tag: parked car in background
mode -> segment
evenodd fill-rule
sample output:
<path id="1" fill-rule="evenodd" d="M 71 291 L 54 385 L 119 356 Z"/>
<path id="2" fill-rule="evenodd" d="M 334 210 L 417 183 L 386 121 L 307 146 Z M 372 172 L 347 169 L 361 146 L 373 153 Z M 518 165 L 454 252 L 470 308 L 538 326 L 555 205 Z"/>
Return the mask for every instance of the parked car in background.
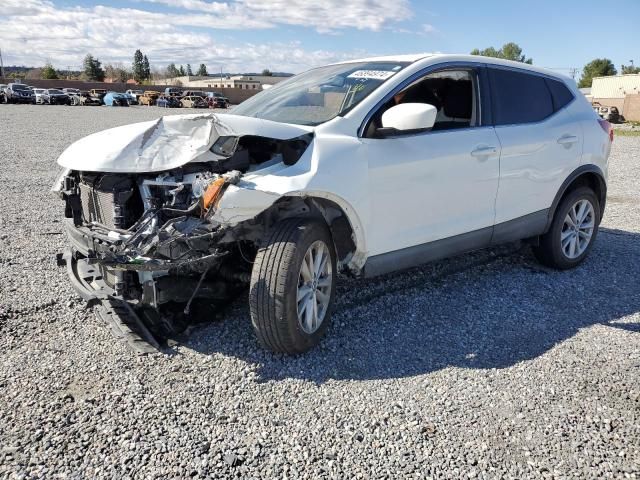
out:
<path id="1" fill-rule="evenodd" d="M 207 92 L 207 95 L 210 97 L 214 97 L 218 98 L 222 100 L 228 105 L 229 103 L 229 101 L 227 97 L 218 92 Z"/>
<path id="2" fill-rule="evenodd" d="M 5 100 L 5 96 L 4 89 L 0 87 L 0 103 L 5 103 L 4 98 Z"/>
<path id="3" fill-rule="evenodd" d="M 164 108 L 179 108 L 182 106 L 179 98 L 175 96 L 167 96 L 163 95 L 156 100 L 156 106 Z"/>
<path id="4" fill-rule="evenodd" d="M 107 90 L 103 89 L 92 89 L 89 91 L 92 96 L 98 97 L 102 101 L 104 97 L 107 93 Z"/>
<path id="5" fill-rule="evenodd" d="M 204 97 L 193 95 L 195 96 L 183 96 L 180 100 L 182 107 L 187 108 L 208 108 L 208 104 Z"/>
<path id="6" fill-rule="evenodd" d="M 105 95 L 103 99 L 103 103 L 107 106 L 114 106 L 129 107 L 129 96 L 126 94 L 118 92 L 110 91 Z"/>
<path id="7" fill-rule="evenodd" d="M 87 91 L 82 91 L 78 94 L 70 96 L 71 101 L 71 105 L 80 106 L 101 106 L 103 103 L 101 98 L 97 96 L 93 95 Z"/>
<path id="8" fill-rule="evenodd" d="M 228 103 L 224 97 L 221 97 L 212 95 L 208 95 L 204 100 L 208 102 L 208 106 L 211 108 L 220 108 L 225 109 L 228 107 Z"/>
<path id="9" fill-rule="evenodd" d="M 4 101 L 6 103 L 27 103 L 36 104 L 36 98 L 34 92 L 30 89 L 26 85 L 18 83 L 9 83 L 4 90 L 5 94 Z"/>
<path id="10" fill-rule="evenodd" d="M 155 105 L 155 104 L 157 100 L 160 96 L 160 92 L 149 90 L 144 92 L 144 94 L 138 97 L 138 101 L 140 105 L 144 105 L 151 106 Z"/>
<path id="11" fill-rule="evenodd" d="M 73 95 L 79 95 L 81 91 L 79 90 L 81 89 L 73 88 L 63 88 L 62 90 L 63 92 L 71 97 Z"/>
<path id="12" fill-rule="evenodd" d="M 144 93 L 143 90 L 139 89 L 130 89 L 125 92 L 125 94 L 130 98 L 129 103 L 132 104 L 139 104 L 138 97 Z"/>
<path id="13" fill-rule="evenodd" d="M 44 104 L 55 105 L 71 105 L 70 97 L 61 90 L 57 89 L 46 89 L 42 94 L 41 98 Z"/>
<path id="14" fill-rule="evenodd" d="M 598 113 L 600 117 L 612 123 L 619 123 L 621 115 L 620 117 L 618 108 L 614 106 L 599 106 Z"/>
<path id="15" fill-rule="evenodd" d="M 186 90 L 184 91 L 183 92 L 183 97 L 192 96 L 197 96 L 202 98 L 206 98 L 207 97 L 207 93 L 203 91 L 195 90 Z"/>
<path id="16" fill-rule="evenodd" d="M 166 89 L 165 87 L 164 95 L 167 97 L 179 97 L 183 96 L 183 92 L 182 89 L 174 87 L 167 87 Z"/>
<path id="17" fill-rule="evenodd" d="M 42 94 L 46 92 L 46 89 L 40 88 L 35 88 L 33 91 L 36 101 L 35 103 L 38 104 L 43 104 Z"/>

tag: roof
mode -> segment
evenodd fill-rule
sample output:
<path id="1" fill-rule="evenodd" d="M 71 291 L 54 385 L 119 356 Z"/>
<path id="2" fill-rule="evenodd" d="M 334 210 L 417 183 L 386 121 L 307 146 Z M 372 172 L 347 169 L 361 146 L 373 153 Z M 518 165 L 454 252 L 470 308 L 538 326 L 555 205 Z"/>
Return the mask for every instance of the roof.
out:
<path id="1" fill-rule="evenodd" d="M 407 62 L 411 63 L 434 55 L 433 53 L 423 53 L 419 54 L 412 54 L 398 55 L 382 56 L 365 58 L 346 60 L 340 62 L 336 62 L 333 64 L 345 64 L 349 63 L 370 62 Z"/>
<path id="2" fill-rule="evenodd" d="M 464 54 L 423 53 L 418 54 L 412 54 L 374 57 L 359 59 L 353 59 L 335 63 L 336 64 L 343 64 L 361 62 L 407 62 L 412 63 L 430 58 L 436 58 L 441 61 L 481 62 L 494 65 L 498 65 L 522 69 L 555 77 L 574 81 L 569 77 L 547 69 L 520 62 L 476 55 Z"/>

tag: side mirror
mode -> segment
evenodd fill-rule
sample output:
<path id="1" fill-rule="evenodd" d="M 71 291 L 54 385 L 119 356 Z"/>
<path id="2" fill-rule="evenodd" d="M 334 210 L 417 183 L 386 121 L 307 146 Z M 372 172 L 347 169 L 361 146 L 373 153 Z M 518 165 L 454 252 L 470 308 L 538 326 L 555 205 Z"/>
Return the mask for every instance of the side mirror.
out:
<path id="1" fill-rule="evenodd" d="M 377 131 L 383 136 L 388 136 L 400 133 L 408 133 L 429 130 L 434 126 L 437 114 L 437 110 L 433 105 L 422 103 L 406 103 L 396 105 L 384 112 L 381 119 L 382 123 L 382 128 Z"/>

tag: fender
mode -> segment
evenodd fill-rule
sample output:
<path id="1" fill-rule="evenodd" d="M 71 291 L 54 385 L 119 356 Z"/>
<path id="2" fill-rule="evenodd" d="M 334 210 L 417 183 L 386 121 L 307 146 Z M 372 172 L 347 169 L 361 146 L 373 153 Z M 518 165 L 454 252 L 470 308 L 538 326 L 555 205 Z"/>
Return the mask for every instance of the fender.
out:
<path id="1" fill-rule="evenodd" d="M 336 204 L 343 210 L 352 229 L 354 234 L 354 241 L 356 248 L 353 256 L 350 260 L 348 266 L 355 271 L 361 270 L 367 260 L 368 254 L 366 247 L 366 240 L 363 225 L 355 208 L 353 208 L 349 202 L 342 197 L 336 194 L 330 192 L 317 190 L 287 192 L 284 196 L 293 197 L 295 196 L 300 197 L 321 198 L 329 200 Z"/>
<path id="2" fill-rule="evenodd" d="M 548 231 L 551 226 L 556 210 L 560 202 L 570 185 L 579 177 L 587 173 L 591 173 L 595 174 L 599 181 L 601 192 L 599 200 L 600 208 L 600 218 L 604 213 L 606 201 L 607 187 L 604 175 L 601 169 L 597 165 L 591 164 L 586 165 L 583 165 L 574 170 L 563 182 L 555 197 L 551 206 L 548 211 L 548 217 L 545 232 Z"/>

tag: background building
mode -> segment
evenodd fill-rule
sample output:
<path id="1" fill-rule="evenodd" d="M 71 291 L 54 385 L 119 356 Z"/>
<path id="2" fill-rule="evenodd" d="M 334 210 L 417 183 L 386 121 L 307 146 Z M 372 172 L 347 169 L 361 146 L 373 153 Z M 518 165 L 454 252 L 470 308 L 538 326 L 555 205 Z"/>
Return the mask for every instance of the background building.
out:
<path id="1" fill-rule="evenodd" d="M 590 101 L 605 106 L 613 106 L 617 107 L 620 113 L 629 121 L 640 121 L 640 74 L 628 74 L 626 75 L 618 75 L 593 78 L 593 81 L 590 94 Z"/>
<path id="2" fill-rule="evenodd" d="M 244 75 L 232 75 L 230 76 L 184 76 L 167 79 L 155 80 L 153 84 L 169 84 L 183 87 L 183 88 L 206 89 L 233 88 L 238 89 L 261 91 L 263 85 L 273 85 L 290 77 L 282 76 Z"/>

